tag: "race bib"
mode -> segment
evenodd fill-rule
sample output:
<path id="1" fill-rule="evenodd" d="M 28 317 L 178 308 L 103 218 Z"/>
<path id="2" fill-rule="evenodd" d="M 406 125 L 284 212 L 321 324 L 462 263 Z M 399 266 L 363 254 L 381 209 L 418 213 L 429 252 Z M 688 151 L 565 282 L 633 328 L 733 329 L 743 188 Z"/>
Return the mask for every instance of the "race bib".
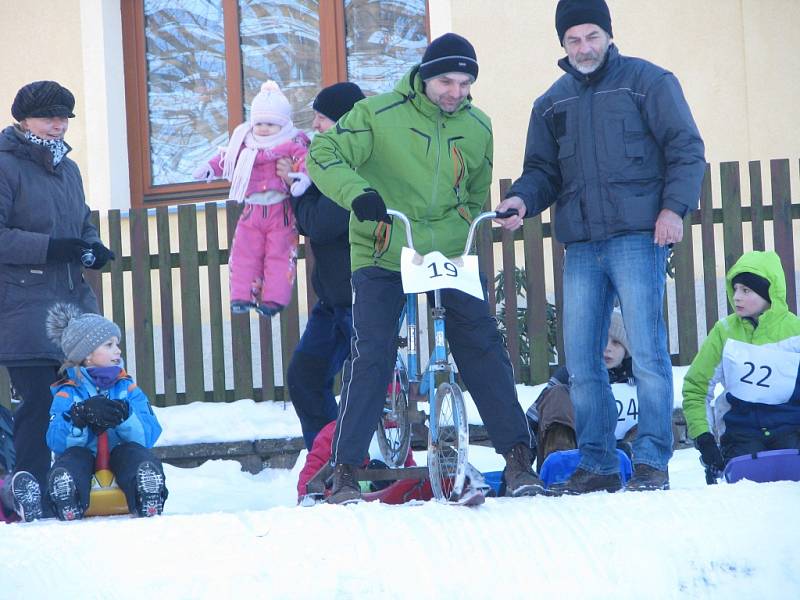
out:
<path id="1" fill-rule="evenodd" d="M 800 368 L 800 354 L 771 347 L 759 346 L 735 340 L 728 340 L 723 348 L 722 364 L 726 391 L 741 401 L 774 405 L 786 403 L 791 399 L 797 384 L 798 372 Z"/>
<path id="2" fill-rule="evenodd" d="M 483 291 L 480 281 L 477 256 L 471 255 L 450 260 L 437 250 L 421 257 L 421 262 L 414 260 L 415 256 L 419 257 L 414 250 L 404 246 L 401 255 L 401 278 L 404 292 L 408 294 L 425 292 L 438 289 L 456 289 L 480 299 L 484 299 Z"/>
<path id="3" fill-rule="evenodd" d="M 638 423 L 638 400 L 637 389 L 635 385 L 629 385 L 625 383 L 611 384 L 612 392 L 614 396 L 617 410 L 617 423 L 615 431 L 615 436 L 617 440 L 622 440 L 627 432 Z"/>

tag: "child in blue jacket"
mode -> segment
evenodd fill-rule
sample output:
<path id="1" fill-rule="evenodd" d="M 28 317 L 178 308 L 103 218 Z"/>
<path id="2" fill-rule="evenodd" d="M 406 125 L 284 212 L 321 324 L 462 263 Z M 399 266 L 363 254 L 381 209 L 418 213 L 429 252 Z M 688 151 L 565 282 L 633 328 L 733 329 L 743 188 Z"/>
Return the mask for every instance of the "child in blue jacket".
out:
<path id="1" fill-rule="evenodd" d="M 47 320 L 48 337 L 61 347 L 66 357 L 62 370 L 65 377 L 51 386 L 53 397 L 50 413 L 50 422 L 46 437 L 48 445 L 57 457 L 48 475 L 47 497 L 57 517 L 62 520 L 80 519 L 88 507 L 99 434 L 107 432 L 110 455 L 110 468 L 126 497 L 131 513 L 145 517 L 161 514 L 167 494 L 162 464 L 150 449 L 159 437 L 161 429 L 147 398 L 123 368 L 119 346 L 120 330 L 116 324 L 100 315 L 82 312 L 73 305 L 57 304 L 50 309 Z"/>

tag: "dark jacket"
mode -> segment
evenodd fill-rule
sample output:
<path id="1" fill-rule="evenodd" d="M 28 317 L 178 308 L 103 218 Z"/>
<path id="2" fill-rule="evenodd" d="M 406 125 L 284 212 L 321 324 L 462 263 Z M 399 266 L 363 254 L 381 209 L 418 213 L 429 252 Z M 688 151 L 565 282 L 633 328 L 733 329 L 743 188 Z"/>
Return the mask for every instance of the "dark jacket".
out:
<path id="1" fill-rule="evenodd" d="M 11 126 L 0 132 L 0 364 L 10 366 L 52 364 L 61 362 L 64 354 L 46 336 L 45 323 L 48 307 L 57 302 L 68 302 L 78 305 L 85 311 L 98 312 L 96 299 L 88 284 L 83 281 L 81 262 L 46 264 L 46 256 L 49 238 L 81 238 L 90 243 L 99 241 L 97 231 L 90 222 L 90 210 L 85 202 L 81 177 L 76 163 L 65 156 L 55 168 L 49 150 L 26 140 L 18 128 Z"/>
<path id="2" fill-rule="evenodd" d="M 348 238 L 350 213 L 322 194 L 316 186 L 311 185 L 301 197 L 291 198 L 298 231 L 309 239 L 315 261 L 312 277 L 312 283 L 317 296 L 324 302 L 337 307 L 350 307 L 352 301 L 350 261 L 350 247 Z"/>
<path id="3" fill-rule="evenodd" d="M 672 73 L 642 59 L 621 56 L 615 46 L 610 45 L 605 63 L 590 75 L 583 75 L 573 68 L 565 57 L 558 64 L 566 73 L 543 95 L 535 101 L 528 130 L 523 172 L 507 194 L 520 196 L 526 204 L 526 217 L 538 214 L 555 202 L 555 231 L 557 239 L 563 243 L 603 240 L 621 234 L 638 231 L 652 231 L 660 209 L 667 208 L 681 216 L 697 206 L 705 167 L 704 145 L 678 81 Z"/>

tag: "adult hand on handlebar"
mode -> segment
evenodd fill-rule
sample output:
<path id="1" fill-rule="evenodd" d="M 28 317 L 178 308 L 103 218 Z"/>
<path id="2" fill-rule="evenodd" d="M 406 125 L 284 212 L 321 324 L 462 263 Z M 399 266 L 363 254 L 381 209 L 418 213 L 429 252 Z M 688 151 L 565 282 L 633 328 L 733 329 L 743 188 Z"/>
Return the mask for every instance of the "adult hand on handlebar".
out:
<path id="1" fill-rule="evenodd" d="M 496 208 L 496 212 L 505 212 L 512 209 L 517 211 L 516 215 L 509 216 L 505 218 L 496 218 L 495 221 L 499 223 L 503 228 L 512 231 L 518 229 L 522 224 L 522 220 L 526 213 L 526 208 L 525 204 L 521 198 L 517 196 L 512 196 L 503 200 Z"/>
<path id="2" fill-rule="evenodd" d="M 355 198 L 352 202 L 351 208 L 356 217 L 360 221 L 382 221 L 388 223 L 392 222 L 386 211 L 386 206 L 380 195 L 375 190 L 371 190 Z"/>

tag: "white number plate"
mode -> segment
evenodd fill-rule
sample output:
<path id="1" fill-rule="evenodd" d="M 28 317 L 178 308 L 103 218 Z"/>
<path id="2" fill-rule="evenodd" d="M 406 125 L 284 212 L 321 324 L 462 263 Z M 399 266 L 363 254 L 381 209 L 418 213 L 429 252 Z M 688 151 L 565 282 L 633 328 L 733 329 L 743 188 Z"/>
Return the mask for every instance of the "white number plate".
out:
<path id="1" fill-rule="evenodd" d="M 477 256 L 471 255 L 463 257 L 463 266 L 461 258 L 451 259 L 436 251 L 423 256 L 421 264 L 415 264 L 414 257 L 416 253 L 409 248 L 403 247 L 401 255 L 401 272 L 403 288 L 405 293 L 420 293 L 438 289 L 456 289 L 480 299 L 484 298 L 483 291 L 480 281 Z"/>

